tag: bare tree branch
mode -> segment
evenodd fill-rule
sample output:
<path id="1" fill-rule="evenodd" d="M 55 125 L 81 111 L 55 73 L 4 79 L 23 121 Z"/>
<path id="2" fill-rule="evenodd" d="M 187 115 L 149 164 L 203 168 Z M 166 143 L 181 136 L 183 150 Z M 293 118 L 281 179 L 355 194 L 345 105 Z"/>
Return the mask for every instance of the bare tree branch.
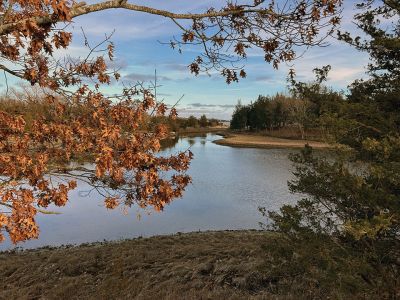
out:
<path id="1" fill-rule="evenodd" d="M 261 15 L 269 15 L 273 17 L 285 18 L 289 16 L 282 14 L 280 15 L 269 9 L 263 8 L 257 9 L 253 8 L 249 9 L 235 9 L 229 10 L 227 9 L 219 11 L 209 11 L 205 13 L 194 14 L 192 13 L 176 13 L 164 10 L 156 9 L 151 7 L 143 6 L 127 3 L 127 1 L 116 0 L 112 0 L 89 5 L 84 2 L 81 2 L 74 5 L 70 13 L 70 19 L 91 13 L 112 9 L 123 9 L 146 13 L 154 15 L 157 15 L 173 19 L 178 19 L 195 20 L 216 17 L 223 17 L 242 14 L 257 13 Z M 28 21 L 28 20 L 33 21 L 38 25 L 43 25 L 55 23 L 61 21 L 56 17 L 58 16 L 51 15 L 47 16 L 25 19 L 13 23 L 5 24 L 0 26 L 0 35 L 8 34 L 16 27 L 21 25 Z"/>

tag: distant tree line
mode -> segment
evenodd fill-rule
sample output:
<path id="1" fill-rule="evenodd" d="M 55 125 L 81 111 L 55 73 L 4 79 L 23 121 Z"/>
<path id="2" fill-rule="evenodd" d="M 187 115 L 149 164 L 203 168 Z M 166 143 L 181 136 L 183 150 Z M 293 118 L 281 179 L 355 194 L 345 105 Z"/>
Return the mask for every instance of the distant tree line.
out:
<path id="1" fill-rule="evenodd" d="M 51 115 L 51 111 L 54 110 L 51 103 L 45 101 L 43 93 L 41 89 L 28 85 L 22 84 L 17 88 L 12 88 L 7 95 L 0 95 L 0 110 L 9 113 L 23 115 L 26 123 L 26 127 L 30 129 L 34 120 L 39 113 L 43 114 L 47 118 Z M 179 117 L 173 118 L 161 116 L 152 116 L 150 114 L 143 116 L 144 122 L 139 129 L 151 131 L 158 125 L 162 124 L 166 124 L 171 131 L 179 131 L 180 129 L 193 128 L 204 128 L 209 127 L 220 126 L 223 124 L 220 120 L 213 118 L 207 118 L 207 116 L 203 114 L 198 118 L 192 115 L 186 118 Z M 83 106 L 79 107 L 80 108 L 69 109 L 68 114 L 74 116 L 87 112 Z"/>
<path id="2" fill-rule="evenodd" d="M 291 90 L 289 95 L 277 94 L 274 96 L 264 96 L 260 95 L 257 100 L 247 105 L 242 105 L 239 101 L 234 110 L 230 124 L 230 128 L 234 130 L 249 130 L 253 131 L 268 130 L 274 130 L 290 126 L 298 128 L 302 138 L 304 137 L 305 130 L 320 126 L 320 117 L 330 111 L 336 111 L 341 103 L 344 99 L 343 95 L 316 83 L 308 83 Z"/>
<path id="3" fill-rule="evenodd" d="M 154 124 L 161 123 L 167 123 L 167 124 L 172 131 L 177 131 L 188 128 L 204 128 L 208 127 L 221 126 L 222 124 L 220 120 L 213 118 L 208 119 L 206 115 L 202 114 L 199 118 L 194 117 L 196 116 L 190 115 L 189 117 L 185 118 L 178 117 L 174 119 L 168 118 L 154 118 L 153 122 Z"/>

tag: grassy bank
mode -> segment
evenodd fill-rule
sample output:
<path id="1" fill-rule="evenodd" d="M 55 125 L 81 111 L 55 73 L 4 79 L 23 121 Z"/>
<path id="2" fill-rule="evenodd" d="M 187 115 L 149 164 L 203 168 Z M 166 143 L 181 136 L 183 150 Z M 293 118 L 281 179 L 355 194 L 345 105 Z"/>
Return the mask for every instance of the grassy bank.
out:
<path id="1" fill-rule="evenodd" d="M 258 270 L 262 263 L 263 252 L 260 245 L 267 242 L 270 234 L 258 231 L 227 231 L 222 232 L 194 233 L 138 239 L 112 243 L 101 243 L 71 247 L 31 250 L 12 253 L 0 253 L 0 299 L 79 299 L 88 298 L 111 299 L 133 298 L 142 299 L 244 299 L 248 298 L 261 299 L 270 294 L 262 276 Z"/>
<path id="2" fill-rule="evenodd" d="M 270 232 L 269 231 L 227 231 L 178 234 L 113 242 L 82 245 L 74 247 L 44 248 L 33 250 L 0 253 L 0 299 L 243 299 L 395 299 L 388 296 L 389 290 L 383 290 L 373 283 L 365 283 L 357 272 L 347 269 L 333 269 L 328 257 L 323 259 L 317 248 L 306 245 L 301 251 L 307 251 L 304 262 L 296 253 L 284 263 L 276 265 L 272 259 L 277 253 L 286 249 L 279 234 Z M 361 278 L 354 285 L 354 275 Z M 336 275 L 332 277 L 332 270 Z"/>
<path id="3" fill-rule="evenodd" d="M 239 134 L 227 134 L 223 139 L 221 139 L 214 141 L 216 144 L 235 147 L 261 148 L 303 148 L 306 143 L 316 149 L 325 149 L 332 148 L 332 145 L 326 143 L 314 141 L 305 140 L 301 140 L 287 139 L 275 137 L 261 135 Z"/>

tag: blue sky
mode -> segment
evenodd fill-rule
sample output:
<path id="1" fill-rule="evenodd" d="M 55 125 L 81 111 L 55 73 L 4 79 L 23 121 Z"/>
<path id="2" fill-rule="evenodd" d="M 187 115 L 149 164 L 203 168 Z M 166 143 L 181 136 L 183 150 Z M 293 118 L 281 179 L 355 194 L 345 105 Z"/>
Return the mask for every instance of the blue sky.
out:
<path id="1" fill-rule="evenodd" d="M 240 99 L 244 104 L 256 99 L 259 94 L 270 95 L 286 91 L 286 78 L 289 66 L 282 64 L 278 70 L 274 70 L 271 65 L 265 63 L 261 52 L 253 51 L 245 62 L 248 77 L 238 83 L 226 84 L 224 78 L 217 74 L 195 76 L 190 73 L 187 67 L 198 54 L 201 49 L 191 46 L 183 49 L 182 54 L 159 42 L 167 42 L 174 36 L 180 36 L 182 32 L 170 21 L 162 17 L 122 10 L 109 10 L 80 17 L 75 19 L 71 29 L 74 34 L 73 42 L 67 53 L 72 56 L 84 56 L 87 51 L 83 45 L 81 27 L 83 28 L 89 40 L 94 44 L 104 38 L 104 34 L 108 34 L 115 30 L 112 40 L 116 48 L 114 65 L 121 67 L 122 82 L 114 83 L 106 89 L 108 93 L 116 93 L 122 89 L 122 83 L 134 84 L 137 80 L 147 82 L 153 79 L 155 69 L 157 69 L 159 85 L 158 94 L 167 104 L 174 104 L 180 97 L 185 94 L 178 106 L 181 116 L 187 116 L 191 114 L 198 116 L 204 113 L 208 116 L 229 120 L 234 106 Z M 344 90 L 354 79 L 363 76 L 368 59 L 366 55 L 358 52 L 346 45 L 335 40 L 330 40 L 330 47 L 308 49 L 302 58 L 295 61 L 294 65 L 299 80 L 306 81 L 313 79 L 312 69 L 329 64 L 333 66 L 328 84 L 338 90 Z M 218 7 L 223 1 L 156 0 L 144 1 L 131 1 L 133 3 L 155 7 L 176 12 L 194 12 L 203 11 L 210 6 Z M 347 28 L 352 28 L 351 17 L 354 13 L 354 1 L 346 1 L 343 24 Z"/>

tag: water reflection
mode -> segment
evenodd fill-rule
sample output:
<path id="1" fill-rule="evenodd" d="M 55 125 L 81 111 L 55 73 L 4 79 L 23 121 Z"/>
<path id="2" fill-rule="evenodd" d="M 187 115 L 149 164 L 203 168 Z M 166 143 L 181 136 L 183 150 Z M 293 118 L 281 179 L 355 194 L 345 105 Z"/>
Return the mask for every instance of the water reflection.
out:
<path id="1" fill-rule="evenodd" d="M 160 142 L 161 148 L 165 150 L 165 149 L 169 149 L 175 147 L 175 146 L 178 142 L 179 141 L 179 137 L 177 136 L 175 137 L 173 137 L 165 139 Z"/>
<path id="2" fill-rule="evenodd" d="M 196 139 L 192 138 L 187 138 L 187 141 L 190 147 L 191 147 L 196 143 Z"/>
<path id="3" fill-rule="evenodd" d="M 90 189 L 86 184 L 80 184 L 78 188 L 70 194 L 70 201 L 65 208 L 49 208 L 63 213 L 60 215 L 39 215 L 37 219 L 41 230 L 40 239 L 27 242 L 19 246 L 27 248 L 49 245 L 54 245 L 89 242 L 103 240 L 113 240 L 141 236 L 145 236 L 202 230 L 214 230 L 259 228 L 258 222 L 264 221 L 258 211 L 258 206 L 263 206 L 270 210 L 278 209 L 282 204 L 295 201 L 295 197 L 288 192 L 287 182 L 291 177 L 291 163 L 287 157 L 289 150 L 277 149 L 264 149 L 234 148 L 216 145 L 212 141 L 221 137 L 210 134 L 204 137 L 176 138 L 163 145 L 163 153 L 168 154 L 189 149 L 195 154 L 189 173 L 192 177 L 194 183 L 189 186 L 182 199 L 175 199 L 162 213 L 150 212 L 144 212 L 135 208 L 129 210 L 128 215 L 124 215 L 121 210 L 109 211 L 104 208 L 102 197 L 94 192 L 87 197 L 80 197 L 79 194 Z M 0 249 L 10 248 L 11 244 L 7 242 L 0 245 Z"/>

